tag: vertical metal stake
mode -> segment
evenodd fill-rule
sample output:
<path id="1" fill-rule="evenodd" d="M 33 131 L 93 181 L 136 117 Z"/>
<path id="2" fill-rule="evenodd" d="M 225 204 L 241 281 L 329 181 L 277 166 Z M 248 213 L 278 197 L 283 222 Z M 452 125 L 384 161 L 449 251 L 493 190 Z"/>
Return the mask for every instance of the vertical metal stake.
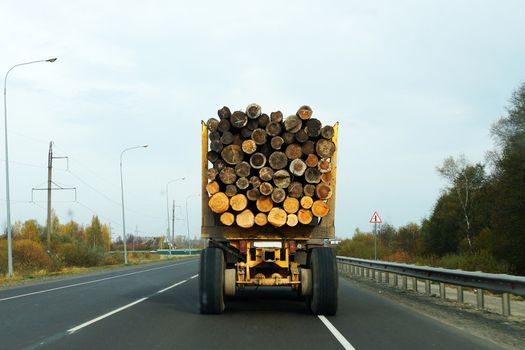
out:
<path id="1" fill-rule="evenodd" d="M 477 289 L 476 295 L 477 297 L 477 308 L 481 310 L 484 309 L 484 294 L 482 289 Z"/>
<path id="2" fill-rule="evenodd" d="M 393 285 L 396 287 L 398 287 L 398 274 L 394 274 L 394 280 Z"/>
<path id="3" fill-rule="evenodd" d="M 510 316 L 511 314 L 510 302 L 510 298 L 509 293 L 502 293 L 502 314 L 505 316 Z"/>
<path id="4" fill-rule="evenodd" d="M 418 278 L 414 277 L 412 279 L 412 289 L 416 292 L 418 292 L 417 279 Z"/>
<path id="5" fill-rule="evenodd" d="M 403 290 L 407 290 L 407 276 L 403 275 L 402 278 L 402 288 Z"/>
<path id="6" fill-rule="evenodd" d="M 440 282 L 439 284 L 440 296 L 441 299 L 446 299 L 446 287 L 444 283 Z"/>
<path id="7" fill-rule="evenodd" d="M 463 287 L 461 286 L 457 286 L 457 301 L 458 303 L 462 303 L 464 302 L 464 298 Z"/>
<path id="8" fill-rule="evenodd" d="M 431 287 L 431 281 L 429 280 L 425 280 L 425 294 L 429 296 L 432 294 Z"/>

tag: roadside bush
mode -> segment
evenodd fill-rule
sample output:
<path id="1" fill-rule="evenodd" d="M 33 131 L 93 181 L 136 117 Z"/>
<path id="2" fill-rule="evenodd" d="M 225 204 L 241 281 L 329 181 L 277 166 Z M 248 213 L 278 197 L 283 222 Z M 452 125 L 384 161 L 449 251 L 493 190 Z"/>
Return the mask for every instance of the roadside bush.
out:
<path id="1" fill-rule="evenodd" d="M 58 250 L 58 255 L 61 256 L 66 266 L 88 267 L 101 265 L 104 261 L 104 255 L 102 251 L 97 249 L 90 248 L 85 245 L 79 244 L 66 243 L 60 246 Z"/>
<path id="2" fill-rule="evenodd" d="M 115 252 L 112 254 L 108 254 L 104 256 L 103 264 L 106 265 L 112 265 L 123 264 L 124 262 L 124 255 L 120 252 Z"/>
<path id="3" fill-rule="evenodd" d="M 43 247 L 38 243 L 34 241 L 25 239 L 13 241 L 13 269 L 19 273 L 27 273 L 42 270 L 47 270 L 50 266 L 51 262 Z"/>

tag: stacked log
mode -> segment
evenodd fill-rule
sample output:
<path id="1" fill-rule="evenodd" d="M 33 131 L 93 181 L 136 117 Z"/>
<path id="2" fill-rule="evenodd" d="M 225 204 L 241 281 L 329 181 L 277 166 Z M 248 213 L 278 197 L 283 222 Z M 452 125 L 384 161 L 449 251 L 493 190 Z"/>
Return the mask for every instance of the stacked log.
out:
<path id="1" fill-rule="evenodd" d="M 313 110 L 308 106 L 301 106 L 295 114 L 283 118 L 283 112 L 275 111 L 265 115 L 259 105 L 252 103 L 243 111 L 231 111 L 227 106 L 218 110 L 218 118 L 210 118 L 207 122 L 209 145 L 207 159 L 211 165 L 206 173 L 209 182 L 206 188 L 209 195 L 208 205 L 223 225 L 230 226 L 234 225 L 244 228 L 271 225 L 275 227 L 288 226 L 315 225 L 330 212 L 328 201 L 332 195 L 332 160 L 337 147 L 333 141 L 334 129 L 329 125 L 322 125 L 321 121 L 313 117 Z"/>

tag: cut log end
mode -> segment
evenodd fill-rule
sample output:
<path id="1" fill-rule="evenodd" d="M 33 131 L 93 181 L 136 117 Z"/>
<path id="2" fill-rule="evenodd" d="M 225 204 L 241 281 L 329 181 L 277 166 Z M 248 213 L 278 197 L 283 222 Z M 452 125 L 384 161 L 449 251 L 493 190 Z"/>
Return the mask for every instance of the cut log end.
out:
<path id="1" fill-rule="evenodd" d="M 269 223 L 276 227 L 281 227 L 286 224 L 287 218 L 287 214 L 283 209 L 276 207 L 271 209 L 267 218 Z"/>
<path id="2" fill-rule="evenodd" d="M 214 194 L 209 198 L 208 204 L 211 210 L 215 213 L 221 214 L 225 212 L 229 209 L 229 199 L 226 195 L 226 194 L 222 192 L 219 192 Z"/>
<path id="3" fill-rule="evenodd" d="M 270 211 L 273 207 L 273 202 L 269 196 L 261 196 L 261 197 L 257 199 L 256 204 L 257 209 L 261 212 L 265 213 Z"/>
<path id="4" fill-rule="evenodd" d="M 220 222 L 225 225 L 227 226 L 231 226 L 235 221 L 235 217 L 232 213 L 228 212 L 224 212 L 220 217 Z"/>
<path id="5" fill-rule="evenodd" d="M 304 209 L 309 209 L 312 207 L 313 203 L 313 198 L 309 196 L 303 196 L 300 200 L 301 207 Z"/>
<path id="6" fill-rule="evenodd" d="M 288 214 L 292 214 L 296 213 L 299 209 L 300 208 L 300 204 L 298 200 L 295 198 L 291 197 L 287 197 L 283 203 L 283 208 Z"/>
<path id="7" fill-rule="evenodd" d="M 267 215 L 264 213 L 258 213 L 255 217 L 255 224 L 259 226 L 265 226 L 268 222 Z"/>
<path id="8" fill-rule="evenodd" d="M 287 226 L 293 227 L 297 226 L 298 222 L 298 218 L 296 214 L 288 214 L 287 219 L 287 223 L 286 221 Z"/>
<path id="9" fill-rule="evenodd" d="M 235 211 L 242 211 L 247 208 L 248 201 L 245 195 L 243 194 L 237 194 L 230 198 L 230 207 Z"/>
<path id="10" fill-rule="evenodd" d="M 206 189 L 209 194 L 212 195 L 220 191 L 220 187 L 218 182 L 214 181 L 212 182 L 211 182 L 206 185 Z"/>
<path id="11" fill-rule="evenodd" d="M 242 212 L 236 215 L 236 222 L 239 227 L 245 228 L 249 228 L 253 227 L 255 222 L 255 218 L 253 213 L 251 210 L 247 209 Z"/>
<path id="12" fill-rule="evenodd" d="M 311 211 L 306 209 L 300 209 L 297 214 L 298 219 L 299 223 L 304 224 L 302 225 L 307 225 L 311 223 L 313 219 L 313 215 Z"/>
<path id="13" fill-rule="evenodd" d="M 311 208 L 313 215 L 314 215 L 321 218 L 326 216 L 329 212 L 330 209 L 327 203 L 326 203 L 322 200 L 317 200 L 313 202 L 312 209 Z"/>

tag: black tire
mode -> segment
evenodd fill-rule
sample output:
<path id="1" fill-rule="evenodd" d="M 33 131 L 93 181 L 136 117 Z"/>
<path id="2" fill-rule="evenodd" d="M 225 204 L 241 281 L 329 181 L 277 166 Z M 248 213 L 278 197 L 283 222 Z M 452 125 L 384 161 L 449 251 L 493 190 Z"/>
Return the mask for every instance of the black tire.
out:
<path id="1" fill-rule="evenodd" d="M 312 271 L 312 294 L 309 299 L 310 309 L 315 315 L 335 315 L 337 311 L 338 299 L 338 275 L 336 257 L 333 249 L 326 247 L 318 247 L 311 250 L 310 259 L 310 267 Z"/>
<path id="2" fill-rule="evenodd" d="M 224 271 L 225 267 L 223 250 L 216 248 L 207 248 L 201 251 L 200 263 L 199 286 L 200 312 L 203 314 L 218 314 L 223 312 L 225 307 L 224 302 Z"/>

